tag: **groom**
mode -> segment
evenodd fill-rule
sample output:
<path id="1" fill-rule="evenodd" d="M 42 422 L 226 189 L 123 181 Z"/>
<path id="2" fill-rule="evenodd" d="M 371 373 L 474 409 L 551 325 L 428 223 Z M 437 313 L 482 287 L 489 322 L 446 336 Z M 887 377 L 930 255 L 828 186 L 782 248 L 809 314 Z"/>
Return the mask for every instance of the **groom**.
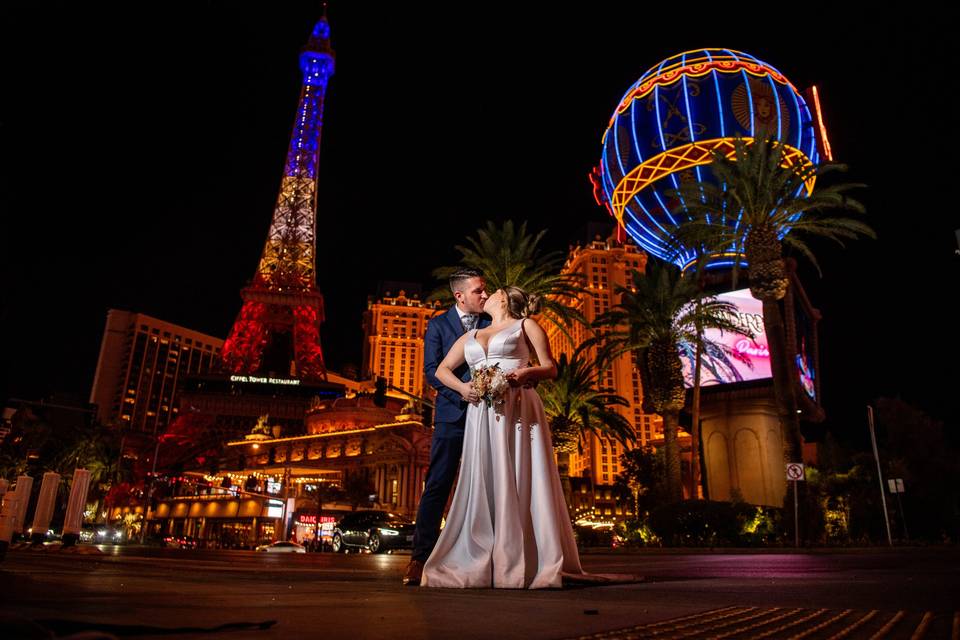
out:
<path id="1" fill-rule="evenodd" d="M 435 377 L 436 369 L 456 341 L 466 332 L 490 325 L 489 319 L 479 317 L 488 297 L 481 273 L 474 269 L 462 268 L 451 275 L 448 281 L 457 303 L 445 313 L 430 320 L 424 338 L 424 369 L 427 380 L 437 391 L 430 462 L 417 514 L 412 556 L 403 579 L 403 585 L 419 586 L 424 565 L 438 539 L 441 517 L 455 479 L 462 452 L 466 410 L 467 404 L 458 393 L 446 387 Z M 465 382 L 470 379 L 469 366 L 464 364 L 453 372 Z"/>

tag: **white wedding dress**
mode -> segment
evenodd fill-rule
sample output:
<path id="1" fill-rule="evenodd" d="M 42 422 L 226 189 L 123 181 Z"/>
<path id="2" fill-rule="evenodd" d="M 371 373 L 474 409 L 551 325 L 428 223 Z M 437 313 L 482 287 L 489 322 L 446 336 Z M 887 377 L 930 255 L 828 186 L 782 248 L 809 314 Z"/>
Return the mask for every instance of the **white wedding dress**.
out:
<path id="1" fill-rule="evenodd" d="M 421 585 L 429 587 L 470 588 L 559 588 L 564 575 L 575 577 L 583 574 L 554 456 L 550 434 L 541 399 L 534 388 L 509 388 L 502 405 L 489 407 L 483 402 L 467 407 L 462 459 L 457 484 L 444 528 L 423 570 Z M 486 354 L 473 331 L 465 344 L 465 359 L 470 367 L 499 364 L 504 373 L 528 363 L 529 350 L 522 332 L 522 320 L 518 321 L 491 337 Z"/>

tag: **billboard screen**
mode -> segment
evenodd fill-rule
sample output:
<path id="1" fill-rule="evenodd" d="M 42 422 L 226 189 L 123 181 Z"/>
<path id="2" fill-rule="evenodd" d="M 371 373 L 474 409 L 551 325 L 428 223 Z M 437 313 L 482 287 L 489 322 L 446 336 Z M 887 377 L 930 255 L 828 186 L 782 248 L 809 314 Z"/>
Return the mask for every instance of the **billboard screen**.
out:
<path id="1" fill-rule="evenodd" d="M 770 359 L 763 324 L 762 303 L 751 296 L 749 289 L 742 289 L 715 296 L 718 300 L 729 302 L 737 308 L 736 321 L 738 325 L 753 332 L 753 339 L 746 335 L 712 329 L 705 331 L 706 339 L 722 346 L 708 349 L 702 360 L 700 380 L 702 386 L 707 386 L 762 379 L 771 377 Z M 693 386 L 695 355 L 694 345 L 681 345 L 681 356 L 685 384 L 688 388 Z"/>

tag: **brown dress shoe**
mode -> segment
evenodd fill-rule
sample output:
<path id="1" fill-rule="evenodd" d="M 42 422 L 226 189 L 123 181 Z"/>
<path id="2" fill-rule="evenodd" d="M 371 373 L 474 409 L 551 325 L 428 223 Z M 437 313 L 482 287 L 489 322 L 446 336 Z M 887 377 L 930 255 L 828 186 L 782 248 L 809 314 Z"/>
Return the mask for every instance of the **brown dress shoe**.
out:
<path id="1" fill-rule="evenodd" d="M 403 577 L 402 581 L 405 586 L 419 586 L 423 570 L 424 564 L 423 562 L 416 560 L 411 560 L 407 567 L 405 575 Z"/>

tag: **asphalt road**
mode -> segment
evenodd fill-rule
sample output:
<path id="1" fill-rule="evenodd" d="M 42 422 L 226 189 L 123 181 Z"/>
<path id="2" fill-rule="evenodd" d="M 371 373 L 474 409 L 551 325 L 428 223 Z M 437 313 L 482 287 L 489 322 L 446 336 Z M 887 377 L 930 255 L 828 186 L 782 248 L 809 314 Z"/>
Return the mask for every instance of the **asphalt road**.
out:
<path id="1" fill-rule="evenodd" d="M 695 637 L 789 637 L 821 625 L 822 629 L 803 637 L 834 637 L 847 626 L 860 625 L 846 637 L 871 637 L 892 621 L 893 626 L 879 637 L 910 638 L 919 629 L 927 638 L 951 638 L 952 626 L 960 623 L 960 549 L 891 549 L 784 553 L 710 552 L 584 553 L 582 563 L 589 572 L 643 574 L 645 581 L 638 584 L 575 587 L 537 591 L 417 589 L 399 584 L 409 555 L 257 554 L 252 552 L 171 550 L 131 547 L 104 547 L 101 555 L 80 555 L 54 551 L 11 550 L 0 566 L 0 613 L 11 619 L 40 621 L 62 634 L 82 623 L 149 626 L 155 629 L 114 628 L 117 636 L 161 637 L 160 630 L 182 630 L 166 637 L 317 637 L 331 633 L 344 638 L 452 638 Z M 266 630 L 229 629 L 210 634 L 199 631 L 226 624 L 276 621 Z"/>

